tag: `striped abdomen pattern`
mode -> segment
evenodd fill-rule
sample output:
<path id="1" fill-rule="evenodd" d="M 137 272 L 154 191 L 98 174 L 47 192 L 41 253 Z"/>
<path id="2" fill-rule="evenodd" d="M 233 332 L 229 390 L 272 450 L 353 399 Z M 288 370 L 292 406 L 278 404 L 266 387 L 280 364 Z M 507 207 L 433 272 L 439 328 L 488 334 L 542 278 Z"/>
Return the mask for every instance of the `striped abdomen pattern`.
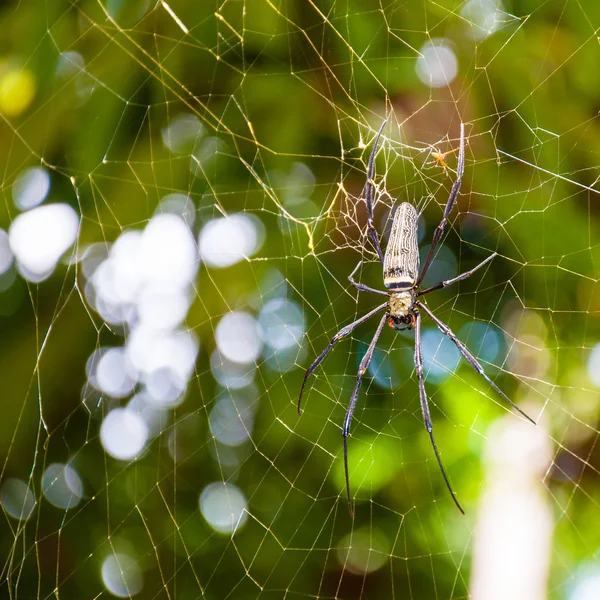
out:
<path id="1" fill-rule="evenodd" d="M 405 202 L 398 206 L 394 218 L 384 259 L 383 272 L 384 285 L 389 290 L 407 290 L 412 288 L 417 280 L 419 269 L 419 251 L 417 239 L 418 221 L 418 213 L 412 204 Z"/>

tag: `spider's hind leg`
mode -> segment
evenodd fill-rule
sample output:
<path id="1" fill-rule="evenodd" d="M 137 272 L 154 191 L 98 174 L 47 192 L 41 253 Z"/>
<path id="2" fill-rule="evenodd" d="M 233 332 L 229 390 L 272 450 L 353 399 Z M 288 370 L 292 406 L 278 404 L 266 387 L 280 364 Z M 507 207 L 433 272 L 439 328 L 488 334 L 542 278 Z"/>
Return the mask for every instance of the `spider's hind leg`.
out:
<path id="1" fill-rule="evenodd" d="M 381 319 L 373 338 L 366 352 L 361 361 L 357 375 L 355 387 L 345 416 L 342 433 L 343 437 L 344 463 L 348 509 L 351 516 L 354 517 L 354 513 L 351 499 L 349 478 L 347 443 L 347 439 L 350 433 L 350 428 L 353 415 L 356 405 L 360 388 L 362 383 L 362 379 L 367 370 L 372 358 L 376 344 L 381 334 L 388 317 L 387 311 Z"/>
<path id="2" fill-rule="evenodd" d="M 415 312 L 415 352 L 414 356 L 415 368 L 418 377 L 421 408 L 425 426 L 430 438 L 433 449 L 446 486 L 450 493 L 454 502 L 463 515 L 464 511 L 458 501 L 442 463 L 441 459 L 433 434 L 432 424 L 424 381 L 421 339 L 421 315 L 417 309 Z"/>
<path id="3" fill-rule="evenodd" d="M 482 366 L 461 341 L 456 336 L 450 328 L 436 317 L 428 307 L 417 301 L 418 307 L 424 311 L 431 318 L 442 333 L 452 340 L 462 355 L 477 373 L 479 373 L 502 398 L 509 405 L 517 411 L 530 422 L 535 425 L 535 421 L 513 402 L 508 397 L 490 378 L 485 372 Z"/>

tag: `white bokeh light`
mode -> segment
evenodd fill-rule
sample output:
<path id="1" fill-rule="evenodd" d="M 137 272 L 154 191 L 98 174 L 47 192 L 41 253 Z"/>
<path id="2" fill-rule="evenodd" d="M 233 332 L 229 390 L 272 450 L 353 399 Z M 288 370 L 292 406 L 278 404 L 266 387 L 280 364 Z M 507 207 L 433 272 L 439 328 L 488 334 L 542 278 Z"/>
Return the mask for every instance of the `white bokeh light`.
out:
<path id="1" fill-rule="evenodd" d="M 179 193 L 172 193 L 164 197 L 160 202 L 154 214 L 175 214 L 181 217 L 190 228 L 194 225 L 196 214 L 196 209 L 192 200 L 189 196 Z"/>
<path id="2" fill-rule="evenodd" d="M 211 411 L 209 417 L 209 424 L 212 435 L 222 444 L 229 446 L 238 446 L 248 440 L 252 432 L 254 417 L 254 411 L 252 405 L 243 397 L 238 394 L 227 394 L 218 399 Z"/>
<path id="3" fill-rule="evenodd" d="M 66 51 L 61 53 L 58 59 L 56 69 L 56 76 L 64 78 L 71 78 L 82 72 L 85 68 L 85 61 L 81 54 L 74 51 Z"/>
<path id="4" fill-rule="evenodd" d="M 461 15 L 471 24 L 474 38 L 480 40 L 486 38 L 497 30 L 508 15 L 504 12 L 501 0 L 469 0 L 461 10 Z"/>
<path id="5" fill-rule="evenodd" d="M 228 471 L 237 469 L 245 456 L 244 450 L 241 452 L 235 447 L 224 445 L 217 441 L 216 443 L 209 444 L 208 448 L 211 456 L 218 463 L 220 468 Z"/>
<path id="6" fill-rule="evenodd" d="M 91 353 L 86 362 L 85 370 L 88 377 L 91 383 L 96 387 L 95 375 L 98 363 L 102 357 L 111 347 L 98 347 Z"/>
<path id="7" fill-rule="evenodd" d="M 137 318 L 137 313 L 134 305 L 125 303 L 115 303 L 108 300 L 104 297 L 96 294 L 97 288 L 92 285 L 86 287 L 85 293 L 88 300 L 102 318 L 109 324 L 117 326 L 135 322 Z"/>
<path id="8" fill-rule="evenodd" d="M 166 331 L 158 331 L 152 328 L 147 328 L 139 326 L 131 333 L 127 341 L 127 354 L 132 364 L 141 374 L 141 378 L 146 384 L 146 389 L 156 402 L 162 405 L 176 405 L 193 372 L 199 348 L 198 343 L 192 332 L 184 330 Z"/>
<path id="9" fill-rule="evenodd" d="M 194 176 L 205 180 L 207 170 L 215 160 L 218 155 L 227 151 L 227 146 L 222 138 L 210 136 L 205 138 L 195 146 L 190 159 L 190 171 Z"/>
<path id="10" fill-rule="evenodd" d="M 188 226 L 181 216 L 170 214 L 156 214 L 150 221 L 144 230 L 142 236 L 140 263 L 142 275 L 146 281 L 160 282 L 166 285 L 188 285 L 194 278 L 198 268 L 196 244 Z"/>
<path id="11" fill-rule="evenodd" d="M 186 222 L 179 214 L 158 211 L 143 230 L 126 231 L 109 247 L 105 246 L 90 250 L 90 256 L 83 259 L 89 281 L 84 288 L 86 297 L 106 321 L 115 325 L 121 324 L 127 339 L 123 348 L 102 349 L 102 355 L 95 355 L 88 373 L 90 383 L 107 394 L 120 398 L 129 396 L 138 384 L 148 401 L 154 403 L 154 412 L 149 408 L 141 411 L 142 419 L 154 431 L 160 410 L 180 404 L 194 369 L 199 347 L 196 336 L 182 328 L 192 300 L 191 286 L 197 274 L 198 258 L 196 243 Z M 170 198 L 178 204 L 182 198 Z"/>
<path id="12" fill-rule="evenodd" d="M 100 437 L 104 448 L 106 452 L 115 458 L 122 460 L 131 460 L 137 458 L 144 449 L 149 433 L 148 426 L 141 416 L 132 411 L 125 408 L 117 408 L 108 413 L 102 423 L 100 431 Z"/>
<path id="13" fill-rule="evenodd" d="M 92 277 L 98 266 L 104 262 L 108 257 L 110 245 L 106 243 L 93 243 L 82 249 L 80 246 L 80 262 L 83 273 L 88 279 Z"/>
<path id="14" fill-rule="evenodd" d="M 28 210 L 37 206 L 43 202 L 47 196 L 50 189 L 50 177 L 48 171 L 42 167 L 34 167 L 21 172 L 15 181 L 12 190 L 15 206 L 21 210 Z"/>
<path id="15" fill-rule="evenodd" d="M 109 258 L 101 263 L 94 272 L 92 280 L 96 289 L 98 297 L 111 304 L 118 305 L 131 304 L 137 299 L 137 295 L 143 282 L 141 271 L 139 267 L 141 251 L 141 243 L 142 233 L 138 231 L 126 231 L 115 242 L 110 250 Z"/>
<path id="16" fill-rule="evenodd" d="M 256 320 L 249 313 L 241 311 L 234 311 L 225 315 L 220 321 L 217 326 L 215 336 L 218 348 L 221 354 L 226 358 L 237 363 L 252 363 L 259 357 L 261 352 L 263 343 L 261 330 Z"/>
<path id="17" fill-rule="evenodd" d="M 263 243 L 264 233 L 264 227 L 259 219 L 251 215 L 241 214 L 234 214 L 230 216 L 214 219 L 208 222 L 200 231 L 198 244 L 200 257 L 209 267 L 229 267 L 255 254 Z"/>
<path id="18" fill-rule="evenodd" d="M 265 304 L 258 317 L 258 321 L 264 335 L 265 343 L 275 350 L 281 350 L 296 346 L 299 347 L 301 341 L 305 331 L 304 317 L 300 308 L 295 302 L 285 299 L 273 299 Z"/>
<path id="19" fill-rule="evenodd" d="M 0 228 L 0 275 L 6 272 L 12 265 L 14 261 L 14 256 L 10 248 L 8 235 L 6 231 Z"/>
<path id="20" fill-rule="evenodd" d="M 218 532 L 225 534 L 232 534 L 245 524 L 247 517 L 247 502 L 246 498 L 240 489 L 232 483 L 216 482 L 210 484 L 205 487 L 200 496 L 200 509 L 203 516 L 210 526 Z"/>
<path id="21" fill-rule="evenodd" d="M 79 227 L 79 216 L 73 208 L 66 204 L 51 204 L 35 208 L 16 217 L 9 228 L 9 241 L 11 249 L 17 260 L 21 271 L 28 280 L 38 281 L 49 276 L 53 271 L 62 255 L 72 246 L 76 239 Z"/>
<path id="22" fill-rule="evenodd" d="M 316 183 L 316 178 L 314 174 L 308 166 L 301 162 L 294 162 L 289 172 L 285 173 L 277 170 L 273 170 L 269 172 L 269 179 L 287 207 L 295 207 L 309 202 Z"/>
<path id="23" fill-rule="evenodd" d="M 124 346 L 116 348 L 99 348 L 90 357 L 87 368 L 88 382 L 106 395 L 116 398 L 125 398 L 137 391 L 125 408 L 116 408 L 106 416 L 101 427 L 101 440 L 107 453 L 120 460 L 135 460 L 142 454 L 149 439 L 162 434 L 169 420 L 169 410 L 183 403 L 189 381 L 194 372 L 199 349 L 197 338 L 184 324 L 194 295 L 191 288 L 197 274 L 199 264 L 197 246 L 188 223 L 193 222 L 194 210 L 189 198 L 180 194 L 174 194 L 166 197 L 144 229 L 125 231 L 110 245 L 91 246 L 81 258 L 88 281 L 84 289 L 85 296 L 100 315 L 109 323 L 122 326 L 115 330 L 125 336 Z"/>
<path id="24" fill-rule="evenodd" d="M 57 77 L 69 83 L 74 81 L 77 95 L 81 104 L 87 101 L 91 96 L 94 90 L 96 82 L 93 77 L 89 76 L 86 70 L 85 60 L 81 54 L 75 51 L 66 51 L 61 53 L 58 59 L 55 73 Z"/>
<path id="25" fill-rule="evenodd" d="M 490 323 L 476 322 L 471 322 L 463 326 L 459 331 L 457 336 L 478 359 L 490 364 L 497 358 L 500 351 L 500 335 L 496 328 Z"/>
<path id="26" fill-rule="evenodd" d="M 461 355 L 459 350 L 449 338 L 436 329 L 425 329 L 422 334 L 422 346 L 423 360 L 426 377 L 433 382 L 439 383 L 447 379 L 457 368 L 460 362 Z"/>
<path id="27" fill-rule="evenodd" d="M 375 571 L 379 569 L 389 562 L 389 556 L 390 546 L 389 542 L 382 532 L 378 530 L 364 529 L 360 529 L 350 534 L 346 534 L 338 546 L 337 553 L 339 563 L 348 571 L 356 575 L 364 575 Z"/>
<path id="28" fill-rule="evenodd" d="M 600 342 L 594 346 L 589 356 L 587 365 L 588 369 L 588 375 L 595 386 L 600 387 Z"/>
<path id="29" fill-rule="evenodd" d="M 162 137 L 164 145 L 172 152 L 178 154 L 187 154 L 192 152 L 204 134 L 204 129 L 199 119 L 193 114 L 186 113 L 177 116 L 172 120 L 168 126 L 162 129 Z"/>
<path id="30" fill-rule="evenodd" d="M 45 497 L 50 503 L 59 508 L 67 510 L 77 505 L 80 501 L 83 495 L 83 484 L 79 475 L 73 467 L 67 464 L 61 463 L 53 463 L 47 468 L 42 477 L 42 490 Z"/>
<path id="31" fill-rule="evenodd" d="M 186 317 L 190 306 L 190 298 L 185 288 L 177 286 L 167 286 L 157 283 L 144 287 L 140 292 L 137 302 L 137 311 L 140 324 L 146 327 L 160 329 L 172 329 L 180 325 Z"/>
<path id="32" fill-rule="evenodd" d="M 99 263 L 91 276 L 96 294 L 95 306 L 101 313 L 118 319 L 124 316 L 135 320 L 140 314 L 146 326 L 153 325 L 158 328 L 175 327 L 184 319 L 189 307 L 187 288 L 195 278 L 198 266 L 196 244 L 187 224 L 180 216 L 168 213 L 155 215 L 143 231 L 126 231 L 114 242 L 107 259 Z"/>
<path id="33" fill-rule="evenodd" d="M 254 365 L 250 364 L 236 363 L 222 356 L 218 350 L 213 350 L 210 361 L 212 374 L 219 384 L 224 388 L 235 389 L 243 388 L 253 382 L 256 370 Z"/>
<path id="34" fill-rule="evenodd" d="M 0 490 L 0 503 L 7 514 L 20 520 L 28 519 L 31 515 L 35 507 L 36 500 L 31 488 L 22 480 L 15 478 L 9 478 L 4 481 Z"/>
<path id="35" fill-rule="evenodd" d="M 568 600 L 597 600 L 600 596 L 600 570 L 597 564 L 589 564 L 579 569 L 569 586 L 570 590 L 567 596 Z"/>
<path id="36" fill-rule="evenodd" d="M 132 397 L 128 403 L 126 408 L 141 417 L 147 425 L 149 437 L 155 437 L 162 433 L 167 425 L 168 421 L 168 414 L 167 410 L 156 404 L 153 398 L 146 392 L 140 392 Z"/>
<path id="37" fill-rule="evenodd" d="M 111 348 L 105 350 L 96 365 L 94 384 L 99 390 L 110 396 L 117 398 L 122 398 L 126 397 L 132 393 L 137 382 L 137 374 L 129 361 L 126 353 L 123 348 Z"/>
<path id="38" fill-rule="evenodd" d="M 455 54 L 446 40 L 437 38 L 426 42 L 421 49 L 416 64 L 416 71 L 419 78 L 426 85 L 437 88 L 447 86 L 453 81 L 457 74 L 458 70 L 458 62 Z"/>
<path id="39" fill-rule="evenodd" d="M 101 573 L 103 582 L 108 591 L 115 596 L 125 598 L 137 594 L 142 590 L 143 584 L 142 572 L 137 562 L 133 558 L 126 554 L 122 553 L 117 553 L 106 557 L 102 564 Z"/>

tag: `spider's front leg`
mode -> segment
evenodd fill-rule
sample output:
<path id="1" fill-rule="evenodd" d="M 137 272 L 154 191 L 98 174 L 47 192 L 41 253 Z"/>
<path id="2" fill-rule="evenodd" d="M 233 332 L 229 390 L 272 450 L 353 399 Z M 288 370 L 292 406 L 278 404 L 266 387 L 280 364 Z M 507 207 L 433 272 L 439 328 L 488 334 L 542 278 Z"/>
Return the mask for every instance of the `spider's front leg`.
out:
<path id="1" fill-rule="evenodd" d="M 301 406 L 302 396 L 306 383 L 309 378 L 323 361 L 339 340 L 348 335 L 359 325 L 388 306 L 388 302 L 386 302 L 350 324 L 346 326 L 336 333 L 328 345 L 312 364 L 306 372 L 304 378 L 299 395 L 297 407 L 300 416 L 302 413 Z"/>
<path id="2" fill-rule="evenodd" d="M 363 261 L 361 260 L 352 272 L 348 277 L 348 279 L 353 287 L 360 291 L 370 292 L 385 296 L 389 296 L 389 293 L 384 291 L 375 289 L 365 285 L 359 282 L 356 282 L 353 276 L 360 267 Z"/>
<path id="3" fill-rule="evenodd" d="M 442 235 L 448 218 L 456 202 L 462 183 L 462 179 L 464 171 L 464 162 L 465 158 L 464 153 L 464 123 L 460 124 L 460 144 L 457 171 L 457 178 L 453 185 L 447 202 L 445 207 L 443 216 L 434 233 L 431 245 L 422 270 L 416 285 L 417 289 L 421 284 L 428 270 Z"/>
<path id="4" fill-rule="evenodd" d="M 456 283 L 456 282 L 464 280 L 471 276 L 473 273 L 485 265 L 492 260 L 497 256 L 496 251 L 472 269 L 457 276 L 451 279 L 442 281 L 433 286 L 424 290 L 419 291 L 416 296 L 421 296 Z"/>
<path id="5" fill-rule="evenodd" d="M 365 186 L 365 196 L 368 221 L 368 234 L 376 250 L 381 263 L 383 264 L 384 258 L 381 248 L 378 233 L 374 224 L 373 200 L 374 194 L 374 185 L 373 181 L 374 171 L 374 165 L 377 148 L 382 131 L 387 122 L 387 118 L 380 127 L 376 136 L 373 148 L 370 155 L 367 170 L 367 180 Z"/>

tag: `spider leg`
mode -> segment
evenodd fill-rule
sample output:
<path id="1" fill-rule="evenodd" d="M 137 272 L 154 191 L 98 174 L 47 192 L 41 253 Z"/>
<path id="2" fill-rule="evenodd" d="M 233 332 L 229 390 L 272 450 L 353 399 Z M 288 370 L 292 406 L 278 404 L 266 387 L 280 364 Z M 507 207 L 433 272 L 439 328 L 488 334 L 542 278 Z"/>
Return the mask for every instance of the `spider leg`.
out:
<path id="1" fill-rule="evenodd" d="M 481 365 L 465 346 L 450 329 L 450 328 L 441 321 L 421 302 L 417 301 L 416 304 L 421 309 L 432 319 L 440 331 L 452 340 L 463 356 L 476 372 L 480 374 L 504 400 L 508 404 L 516 410 L 529 421 L 535 425 L 535 421 L 530 417 L 507 397 L 502 391 L 487 375 Z"/>
<path id="2" fill-rule="evenodd" d="M 374 169 L 374 165 L 377 148 L 382 131 L 387 122 L 387 118 L 383 122 L 378 131 L 370 156 L 367 168 L 367 180 L 365 186 L 365 194 L 368 222 L 368 234 L 383 265 L 384 259 L 379 240 L 378 234 L 374 224 L 373 202 L 374 188 L 373 181 Z"/>
<path id="3" fill-rule="evenodd" d="M 475 267 L 469 271 L 465 272 L 461 274 L 456 277 L 449 280 L 442 281 L 435 285 L 422 291 L 420 291 L 415 295 L 420 296 L 428 293 L 448 286 L 454 283 L 465 279 L 469 277 L 476 271 L 482 267 L 496 257 L 498 253 L 494 253 L 488 257 L 483 261 Z"/>
<path id="4" fill-rule="evenodd" d="M 361 361 L 357 375 L 355 387 L 347 409 L 344 421 L 342 434 L 343 436 L 344 462 L 348 508 L 350 515 L 354 518 L 354 514 L 350 492 L 347 447 L 347 439 L 350 433 L 350 429 L 351 423 L 363 377 L 372 359 L 375 347 L 388 317 L 387 311 L 381 319 L 373 338 L 366 352 Z"/>
<path id="5" fill-rule="evenodd" d="M 367 286 L 354 280 L 353 276 L 362 264 L 362 259 L 348 277 L 350 282 L 357 290 L 379 294 L 380 295 L 389 296 L 389 293 L 384 291 L 375 289 Z"/>
<path id="6" fill-rule="evenodd" d="M 442 463 L 440 455 L 436 444 L 434 438 L 431 419 L 425 386 L 423 372 L 423 364 L 421 340 L 421 317 L 420 313 L 417 309 L 415 312 L 415 346 L 414 361 L 419 383 L 420 401 L 424 422 L 440 469 L 444 480 L 454 502 L 462 514 L 465 514 L 456 497 Z"/>
<path id="7" fill-rule="evenodd" d="M 422 270 L 416 285 L 417 288 L 421 283 L 429 267 L 435 251 L 438 245 L 444 230 L 448 217 L 452 210 L 457 198 L 462 182 L 462 178 L 464 171 L 464 123 L 460 124 L 460 145 L 457 170 L 457 178 L 452 187 L 444 212 L 442 219 L 436 229 L 434 233 L 431 245 Z"/>
<path id="8" fill-rule="evenodd" d="M 311 365 L 305 374 L 298 400 L 298 412 L 300 416 L 302 414 L 301 403 L 303 393 L 307 380 L 311 376 L 333 348 L 337 341 L 350 334 L 356 327 L 364 322 L 374 315 L 388 306 L 388 303 L 386 302 L 340 330 L 331 340 L 329 344 Z"/>

